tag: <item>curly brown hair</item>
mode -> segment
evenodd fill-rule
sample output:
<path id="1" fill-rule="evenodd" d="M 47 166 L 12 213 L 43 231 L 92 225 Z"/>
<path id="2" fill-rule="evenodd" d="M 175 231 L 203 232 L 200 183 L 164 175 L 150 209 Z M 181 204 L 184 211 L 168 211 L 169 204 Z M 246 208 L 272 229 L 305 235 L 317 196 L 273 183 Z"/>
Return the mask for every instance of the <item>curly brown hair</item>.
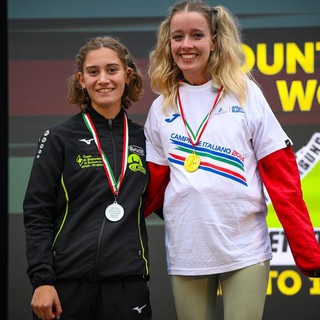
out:
<path id="1" fill-rule="evenodd" d="M 75 58 L 76 64 L 76 69 L 74 74 L 69 78 L 68 85 L 67 99 L 68 103 L 78 105 L 83 113 L 91 104 L 91 99 L 86 90 L 83 90 L 77 78 L 78 71 L 79 72 L 83 73 L 83 66 L 87 55 L 90 51 L 102 48 L 109 48 L 115 52 L 125 68 L 131 68 L 130 80 L 128 85 L 126 85 L 124 93 L 122 97 L 122 107 L 127 109 L 131 106 L 132 102 L 136 102 L 139 101 L 143 93 L 143 89 L 144 81 L 141 73 L 133 59 L 132 55 L 126 47 L 116 38 L 109 36 L 105 36 L 103 37 L 95 37 L 86 42 L 80 49 Z"/>

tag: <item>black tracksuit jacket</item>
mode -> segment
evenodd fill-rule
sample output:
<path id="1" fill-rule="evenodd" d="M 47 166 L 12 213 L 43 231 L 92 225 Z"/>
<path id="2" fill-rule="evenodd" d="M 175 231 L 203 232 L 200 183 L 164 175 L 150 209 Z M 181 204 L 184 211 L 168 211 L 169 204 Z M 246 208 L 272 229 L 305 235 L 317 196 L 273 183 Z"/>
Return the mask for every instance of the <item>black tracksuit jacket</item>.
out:
<path id="1" fill-rule="evenodd" d="M 34 288 L 43 284 L 54 284 L 55 280 L 66 280 L 92 282 L 138 279 L 148 279 L 149 273 L 147 234 L 143 211 L 143 196 L 149 177 L 145 155 L 145 139 L 142 126 L 129 121 L 129 146 L 127 167 L 117 200 L 124 209 L 124 216 L 119 222 L 110 222 L 105 215 L 105 208 L 115 201 L 95 142 L 82 117 L 82 112 L 62 122 L 51 127 L 40 138 L 23 204 L 26 239 L 26 249 L 28 266 L 27 273 Z M 102 148 L 110 164 L 116 179 L 120 176 L 123 146 L 123 108 L 114 120 L 107 120 L 94 110 L 88 109 L 96 128 Z"/>

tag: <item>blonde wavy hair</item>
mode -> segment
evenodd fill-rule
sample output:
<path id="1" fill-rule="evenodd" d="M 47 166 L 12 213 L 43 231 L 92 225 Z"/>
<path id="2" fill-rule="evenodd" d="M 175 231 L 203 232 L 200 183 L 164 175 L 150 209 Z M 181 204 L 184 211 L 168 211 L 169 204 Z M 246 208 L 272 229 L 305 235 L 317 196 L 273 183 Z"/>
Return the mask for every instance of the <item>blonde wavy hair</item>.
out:
<path id="1" fill-rule="evenodd" d="M 241 104 L 245 105 L 247 90 L 246 80 L 247 76 L 242 69 L 246 61 L 244 52 L 241 44 L 241 30 L 238 21 L 228 9 L 222 6 L 217 6 L 213 8 L 201 1 L 197 0 L 179 2 L 171 8 L 168 16 L 159 26 L 157 34 L 157 42 L 155 48 L 150 52 L 148 73 L 150 80 L 151 89 L 156 93 L 164 95 L 164 112 L 169 105 L 175 105 L 177 90 L 181 76 L 181 71 L 174 62 L 171 52 L 170 41 L 170 27 L 171 21 L 174 15 L 181 12 L 198 12 L 203 15 L 207 22 L 212 35 L 216 35 L 215 41 L 216 41 L 215 49 L 208 62 L 206 71 L 209 78 L 216 84 L 223 85 L 225 92 L 229 92 L 235 94 Z"/>

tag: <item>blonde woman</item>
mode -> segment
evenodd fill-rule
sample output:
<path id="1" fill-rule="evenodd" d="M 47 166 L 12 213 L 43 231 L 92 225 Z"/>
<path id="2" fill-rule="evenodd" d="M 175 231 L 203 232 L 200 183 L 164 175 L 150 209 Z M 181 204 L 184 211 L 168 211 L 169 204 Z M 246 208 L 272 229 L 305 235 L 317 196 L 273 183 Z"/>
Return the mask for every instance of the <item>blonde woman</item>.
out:
<path id="1" fill-rule="evenodd" d="M 286 234 L 299 270 L 307 276 L 320 276 L 320 250 L 301 192 L 299 175 L 290 139 L 278 123 L 260 89 L 252 79 L 241 70 L 246 58 L 241 50 L 241 32 L 236 18 L 223 6 L 211 7 L 201 1 L 183 1 L 172 7 L 168 16 L 159 27 L 157 44 L 150 56 L 149 73 L 153 90 L 159 95 L 152 104 L 145 125 L 145 132 L 147 140 L 147 159 L 151 174 L 150 195 L 154 194 L 154 210 L 162 207 L 165 226 L 165 237 L 168 273 L 171 277 L 174 298 L 178 320 L 215 320 L 217 289 L 221 286 L 225 320 L 257 320 L 262 319 L 269 273 L 269 266 L 272 255 L 266 220 L 267 211 L 262 182 L 265 184 Z"/>

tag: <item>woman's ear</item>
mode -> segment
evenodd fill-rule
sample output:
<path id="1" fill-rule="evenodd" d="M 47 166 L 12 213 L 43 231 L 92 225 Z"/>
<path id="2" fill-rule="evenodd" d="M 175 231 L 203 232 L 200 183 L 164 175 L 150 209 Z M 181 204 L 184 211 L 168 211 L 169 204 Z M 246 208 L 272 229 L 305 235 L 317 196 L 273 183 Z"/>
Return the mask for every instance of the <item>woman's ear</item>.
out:
<path id="1" fill-rule="evenodd" d="M 216 40 L 217 35 L 216 34 L 212 37 L 211 41 L 211 45 L 210 50 L 212 52 L 215 50 Z"/>
<path id="2" fill-rule="evenodd" d="M 77 78 L 81 87 L 84 89 L 85 89 L 85 85 L 83 79 L 82 73 L 80 72 L 77 73 Z"/>
<path id="3" fill-rule="evenodd" d="M 126 84 L 129 84 L 131 76 L 133 72 L 133 69 L 131 67 L 127 67 L 126 74 Z"/>

